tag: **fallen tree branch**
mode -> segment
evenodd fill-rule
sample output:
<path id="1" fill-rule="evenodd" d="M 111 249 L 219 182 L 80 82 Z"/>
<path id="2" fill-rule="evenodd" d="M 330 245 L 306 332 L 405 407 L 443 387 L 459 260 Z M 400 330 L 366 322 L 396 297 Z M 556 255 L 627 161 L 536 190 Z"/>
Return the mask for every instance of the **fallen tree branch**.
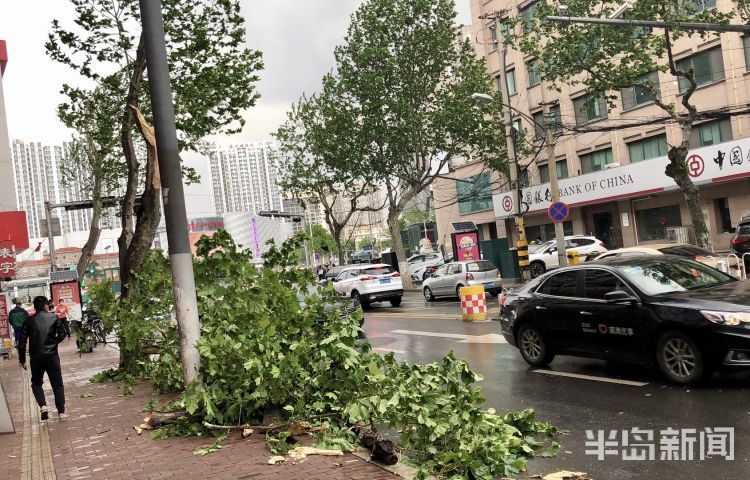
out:
<path id="1" fill-rule="evenodd" d="M 272 424 L 264 425 L 252 425 L 248 424 L 236 425 L 218 425 L 203 421 L 202 423 L 206 428 L 213 429 L 233 430 L 236 429 L 252 429 L 259 433 L 267 433 L 297 426 L 303 430 L 295 432 L 290 432 L 291 435 L 296 435 L 305 431 L 318 431 L 323 428 L 319 426 L 311 427 L 306 423 L 310 420 L 316 420 L 338 416 L 340 414 L 334 413 L 330 414 L 317 415 L 304 419 L 296 420 L 277 425 Z"/>

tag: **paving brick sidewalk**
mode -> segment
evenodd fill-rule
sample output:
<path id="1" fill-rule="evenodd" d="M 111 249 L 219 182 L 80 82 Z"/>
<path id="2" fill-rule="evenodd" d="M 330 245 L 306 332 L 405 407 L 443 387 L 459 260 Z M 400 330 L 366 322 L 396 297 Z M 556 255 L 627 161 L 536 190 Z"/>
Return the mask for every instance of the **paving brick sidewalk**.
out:
<path id="1" fill-rule="evenodd" d="M 158 398 L 147 385 L 134 386 L 132 396 L 123 396 L 121 387 L 113 383 L 93 384 L 88 381 L 93 374 L 116 364 L 118 353 L 114 348 L 100 346 L 92 353 L 79 357 L 72 341 L 61 345 L 61 354 L 69 420 L 58 423 L 54 409 L 48 427 L 52 455 L 57 479 L 164 479 L 169 478 L 254 479 L 396 480 L 400 478 L 354 456 L 332 457 L 311 456 L 296 465 L 269 466 L 267 462 L 271 455 L 262 436 L 251 436 L 248 440 L 233 436 L 225 441 L 221 450 L 205 457 L 194 456 L 192 452 L 211 443 L 211 438 L 176 438 L 153 440 L 145 430 L 140 437 L 132 427 L 143 422 L 142 408 L 152 398 Z M 16 357 L 0 365 L 0 379 L 7 394 L 17 434 L 0 435 L 0 480 L 20 478 L 23 427 L 22 383 Z M 48 383 L 45 377 L 48 404 L 53 405 Z M 92 394 L 90 398 L 81 398 L 81 394 Z"/>

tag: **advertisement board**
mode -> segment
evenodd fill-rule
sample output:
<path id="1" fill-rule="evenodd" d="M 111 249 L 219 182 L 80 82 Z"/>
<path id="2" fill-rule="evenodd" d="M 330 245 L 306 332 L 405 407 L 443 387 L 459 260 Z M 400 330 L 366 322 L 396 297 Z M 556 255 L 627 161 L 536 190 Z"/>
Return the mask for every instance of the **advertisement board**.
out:
<path id="1" fill-rule="evenodd" d="M 11 337 L 11 332 L 8 315 L 9 311 L 7 298 L 5 294 L 0 294 L 0 343 L 2 343 L 2 339 Z"/>
<path id="2" fill-rule="evenodd" d="M 51 294 L 55 306 L 59 305 L 59 300 L 62 299 L 64 305 L 68 307 L 68 320 L 80 320 L 82 316 L 81 301 L 81 293 L 79 284 L 77 280 L 71 280 L 73 281 L 59 282 L 50 284 Z"/>
<path id="3" fill-rule="evenodd" d="M 29 241 L 26 214 L 24 211 L 2 211 L 0 214 L 0 240 L 10 240 L 17 252 L 29 248 Z"/>
<path id="4" fill-rule="evenodd" d="M 12 242 L 9 240 L 0 240 L 0 280 L 8 281 L 14 279 L 16 276 L 16 261 L 14 249 Z"/>
<path id="5" fill-rule="evenodd" d="M 451 238 L 453 247 L 455 261 L 478 260 L 481 258 L 481 254 L 479 244 L 478 231 L 468 231 L 470 232 L 455 233 L 451 234 Z"/>

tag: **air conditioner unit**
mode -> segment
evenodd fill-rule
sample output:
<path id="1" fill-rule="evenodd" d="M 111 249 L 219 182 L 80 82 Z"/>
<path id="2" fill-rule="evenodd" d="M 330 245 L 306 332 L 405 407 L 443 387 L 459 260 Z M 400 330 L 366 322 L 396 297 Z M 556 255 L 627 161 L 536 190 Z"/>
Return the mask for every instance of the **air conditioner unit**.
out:
<path id="1" fill-rule="evenodd" d="M 604 168 L 605 170 L 614 168 L 622 166 L 619 164 L 621 163 L 612 163 L 604 166 Z"/>

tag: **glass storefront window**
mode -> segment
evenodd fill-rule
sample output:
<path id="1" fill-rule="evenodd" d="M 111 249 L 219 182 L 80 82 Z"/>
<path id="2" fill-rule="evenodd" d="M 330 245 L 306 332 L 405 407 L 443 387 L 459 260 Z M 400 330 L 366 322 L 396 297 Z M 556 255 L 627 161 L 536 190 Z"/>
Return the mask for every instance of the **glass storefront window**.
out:
<path id="1" fill-rule="evenodd" d="M 637 224 L 638 236 L 639 241 L 666 240 L 666 227 L 673 227 L 682 226 L 680 207 L 676 205 L 661 207 L 635 211 Z"/>

